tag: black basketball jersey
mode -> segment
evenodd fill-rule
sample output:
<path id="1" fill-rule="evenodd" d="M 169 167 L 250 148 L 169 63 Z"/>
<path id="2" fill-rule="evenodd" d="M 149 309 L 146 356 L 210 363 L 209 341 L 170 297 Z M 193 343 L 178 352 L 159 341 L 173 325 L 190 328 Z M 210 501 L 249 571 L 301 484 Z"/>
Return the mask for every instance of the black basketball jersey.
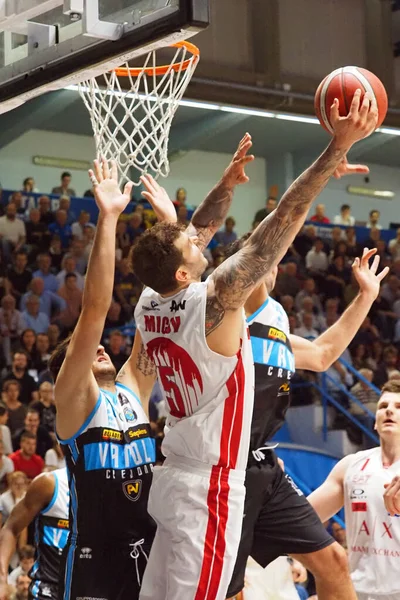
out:
<path id="1" fill-rule="evenodd" d="M 151 435 L 149 422 L 139 400 L 133 392 L 126 386 L 116 383 L 116 393 L 100 390 L 98 401 L 91 414 L 75 436 L 67 440 L 60 440 L 64 448 L 69 475 L 70 491 L 70 525 L 71 533 L 68 552 L 71 552 L 71 562 L 75 551 L 84 557 L 91 558 L 91 550 L 96 546 L 112 546 L 119 541 L 125 541 L 141 539 L 149 540 L 154 534 L 155 526 L 147 512 L 148 495 L 152 478 L 153 464 L 155 460 L 155 442 Z"/>
<path id="2" fill-rule="evenodd" d="M 53 600 L 57 597 L 57 590 L 59 578 L 60 559 L 64 548 L 67 544 L 69 529 L 68 513 L 69 509 L 69 493 L 67 471 L 66 468 L 51 472 L 56 482 L 53 497 L 49 505 L 40 512 L 35 521 L 35 542 L 37 554 L 36 560 L 29 574 L 32 580 L 30 587 L 30 593 L 35 598 L 49 597 Z"/>
<path id="3" fill-rule="evenodd" d="M 267 440 L 271 439 L 283 424 L 286 412 L 290 403 L 290 380 L 295 370 L 295 362 L 289 339 L 289 324 L 287 315 L 282 306 L 273 299 L 269 297 L 263 305 L 252 315 L 247 319 L 250 331 L 255 369 L 255 395 L 251 433 L 250 452 L 263 446 Z"/>

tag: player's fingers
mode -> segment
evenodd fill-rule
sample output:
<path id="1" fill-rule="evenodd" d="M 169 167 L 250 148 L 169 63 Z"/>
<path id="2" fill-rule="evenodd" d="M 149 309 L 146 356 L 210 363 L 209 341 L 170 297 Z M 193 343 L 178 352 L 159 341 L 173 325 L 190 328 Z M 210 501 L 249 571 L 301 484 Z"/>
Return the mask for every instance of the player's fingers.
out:
<path id="1" fill-rule="evenodd" d="M 241 165 L 244 166 L 249 163 L 255 160 L 255 156 L 253 155 L 245 155 L 241 160 Z"/>
<path id="2" fill-rule="evenodd" d="M 133 184 L 131 181 L 128 181 L 125 185 L 123 193 L 130 198 L 131 198 L 131 196 Z"/>
<path id="3" fill-rule="evenodd" d="M 362 257 L 362 262 L 367 265 L 369 264 L 370 257 L 371 258 L 376 254 L 377 250 L 376 248 L 368 249 L 369 248 L 364 248 L 363 254 Z"/>
<path id="4" fill-rule="evenodd" d="M 361 120 L 363 124 L 366 120 L 370 109 L 371 103 L 371 96 L 368 92 L 364 94 L 364 96 L 359 112 L 360 120 Z"/>
<path id="5" fill-rule="evenodd" d="M 330 120 L 331 124 L 335 124 L 339 119 L 340 118 L 339 113 L 339 102 L 337 98 L 335 98 L 332 105 L 330 109 Z"/>
<path id="6" fill-rule="evenodd" d="M 375 257 L 370 268 L 371 273 L 376 274 L 379 264 L 380 260 L 380 256 L 375 256 Z"/>
<path id="7" fill-rule="evenodd" d="M 357 89 L 354 94 L 351 104 L 350 108 L 349 113 L 350 116 L 354 116 L 358 114 L 360 106 L 361 90 L 362 89 Z"/>
<path id="8" fill-rule="evenodd" d="M 98 183 L 100 183 L 103 181 L 103 177 L 102 170 L 99 160 L 95 159 L 94 162 L 94 173 L 96 177 Z"/>
<path id="9" fill-rule="evenodd" d="M 88 172 L 90 180 L 93 186 L 99 185 L 95 174 L 93 170 L 91 168 Z"/>
<path id="10" fill-rule="evenodd" d="M 108 161 L 107 162 L 106 158 L 102 157 L 101 162 L 102 169 L 103 173 L 103 178 L 105 179 L 109 179 L 110 177 L 110 171 Z"/>
<path id="11" fill-rule="evenodd" d="M 116 181 L 118 181 L 118 168 L 117 163 L 115 160 L 111 160 L 111 178 Z"/>
<path id="12" fill-rule="evenodd" d="M 368 166 L 360 164 L 348 164 L 347 166 L 346 164 L 347 173 L 350 174 L 357 173 L 368 174 L 370 170 Z"/>
<path id="13" fill-rule="evenodd" d="M 359 268 L 360 266 L 360 259 L 357 257 L 356 257 L 353 262 L 352 266 L 353 270 L 355 270 Z"/>
<path id="14" fill-rule="evenodd" d="M 377 276 L 377 278 L 379 282 L 383 280 L 384 278 L 389 273 L 390 269 L 387 265 Z"/>

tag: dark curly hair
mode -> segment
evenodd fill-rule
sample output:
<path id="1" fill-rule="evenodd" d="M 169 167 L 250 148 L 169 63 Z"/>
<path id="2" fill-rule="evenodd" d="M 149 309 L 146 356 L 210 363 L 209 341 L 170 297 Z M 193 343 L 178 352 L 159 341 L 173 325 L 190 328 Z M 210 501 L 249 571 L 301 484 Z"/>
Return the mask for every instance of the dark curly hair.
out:
<path id="1" fill-rule="evenodd" d="M 48 363 L 48 368 L 53 378 L 54 382 L 56 381 L 58 375 L 65 358 L 69 344 L 71 340 L 72 334 L 69 335 L 69 336 L 57 345 L 50 357 Z"/>
<path id="2" fill-rule="evenodd" d="M 160 294 L 164 294 L 172 292 L 177 288 L 177 281 L 175 275 L 178 268 L 184 261 L 182 252 L 176 247 L 175 242 L 186 227 L 175 223 L 158 223 L 151 228 L 147 230 L 140 236 L 136 240 L 129 254 L 129 260 L 132 270 L 142 283 Z"/>

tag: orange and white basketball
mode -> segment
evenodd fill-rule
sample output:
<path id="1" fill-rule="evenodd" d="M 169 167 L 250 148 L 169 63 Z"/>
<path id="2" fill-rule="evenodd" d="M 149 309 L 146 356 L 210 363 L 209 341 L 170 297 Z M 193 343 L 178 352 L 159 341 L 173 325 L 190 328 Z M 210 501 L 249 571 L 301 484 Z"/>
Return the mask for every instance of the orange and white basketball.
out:
<path id="1" fill-rule="evenodd" d="M 388 100 L 386 91 L 384 86 L 377 76 L 365 69 L 357 67 L 349 66 L 337 69 L 328 75 L 319 85 L 316 92 L 314 102 L 316 114 L 321 124 L 328 133 L 334 133 L 330 121 L 330 109 L 336 97 L 339 101 L 339 112 L 340 116 L 347 116 L 356 89 L 362 89 L 361 102 L 366 91 L 374 95 L 377 103 L 379 116 L 377 128 L 383 123 L 388 109 Z"/>

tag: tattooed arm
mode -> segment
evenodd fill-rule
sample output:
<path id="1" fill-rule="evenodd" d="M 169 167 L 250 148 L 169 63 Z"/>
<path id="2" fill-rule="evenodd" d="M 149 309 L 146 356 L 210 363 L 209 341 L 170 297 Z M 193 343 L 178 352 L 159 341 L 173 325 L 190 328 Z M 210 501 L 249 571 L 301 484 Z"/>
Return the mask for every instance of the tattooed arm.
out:
<path id="1" fill-rule="evenodd" d="M 376 128 L 377 116 L 376 103 L 366 94 L 360 108 L 360 92 L 356 92 L 348 116 L 340 117 L 338 111 L 338 102 L 334 103 L 331 113 L 331 119 L 335 132 L 334 137 L 325 151 L 290 187 L 282 198 L 278 206 L 256 229 L 239 252 L 231 257 L 216 269 L 210 278 L 206 316 L 206 331 L 209 336 L 221 324 L 226 312 L 240 309 L 253 289 L 281 260 L 302 226 L 312 203 L 328 182 L 331 176 L 341 169 L 340 174 L 361 170 L 364 173 L 365 167 L 351 167 L 346 164 L 346 154 L 354 143 L 370 134 Z"/>
<path id="2" fill-rule="evenodd" d="M 119 373 L 116 381 L 131 389 L 139 398 L 147 415 L 148 412 L 148 404 L 155 381 L 156 377 L 156 369 L 154 364 L 148 355 L 145 347 L 142 341 L 139 331 L 137 329 L 131 354 Z"/>
<path id="3" fill-rule="evenodd" d="M 197 236 L 199 240 L 198 247 L 202 250 L 206 247 L 214 235 L 222 226 L 230 208 L 232 202 L 234 190 L 237 185 L 245 183 L 249 180 L 244 171 L 246 165 L 254 160 L 254 155 L 246 155 L 252 145 L 251 137 L 247 132 L 241 141 L 235 154 L 231 162 L 225 171 L 222 178 L 210 192 L 194 213 L 186 232 L 191 236 Z"/>

